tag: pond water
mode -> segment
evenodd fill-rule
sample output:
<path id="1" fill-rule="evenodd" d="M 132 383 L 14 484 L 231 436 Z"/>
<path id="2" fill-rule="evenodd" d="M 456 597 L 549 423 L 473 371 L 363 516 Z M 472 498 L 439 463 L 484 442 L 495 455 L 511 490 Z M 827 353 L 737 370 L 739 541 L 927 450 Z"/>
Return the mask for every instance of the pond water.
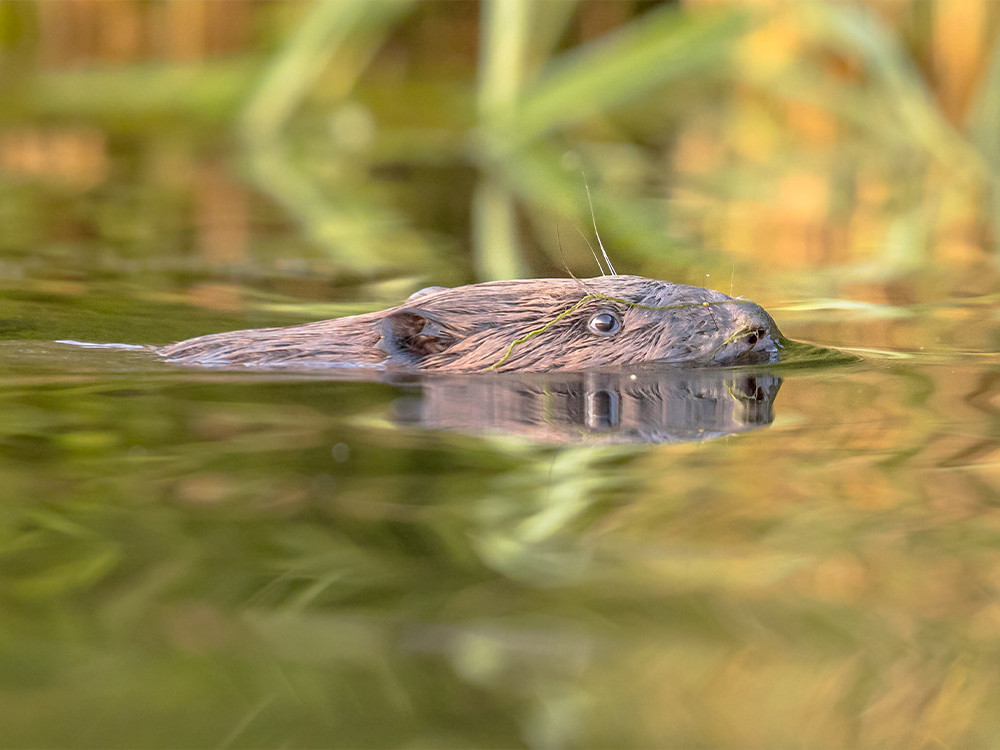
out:
<path id="1" fill-rule="evenodd" d="M 200 311 L 141 304 L 46 291 L 25 295 L 23 284 L 4 296 L 3 320 L 11 331 L 0 347 L 0 724 L 8 747 L 316 747 L 873 746 L 984 745 L 1000 734 L 1000 513 L 1000 358 L 994 353 L 999 309 L 990 299 L 878 311 L 771 309 L 788 336 L 835 345 L 863 344 L 858 363 L 670 377 L 644 372 L 637 381 L 589 377 L 344 381 L 313 373 L 229 372 L 167 366 L 148 350 L 81 348 L 55 339 L 157 343 L 188 334 Z"/>

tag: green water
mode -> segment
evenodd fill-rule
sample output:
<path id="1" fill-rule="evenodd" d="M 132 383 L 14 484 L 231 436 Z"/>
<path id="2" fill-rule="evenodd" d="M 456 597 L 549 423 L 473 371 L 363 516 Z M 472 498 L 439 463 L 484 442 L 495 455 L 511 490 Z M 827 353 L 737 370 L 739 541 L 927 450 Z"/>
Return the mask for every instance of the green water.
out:
<path id="1" fill-rule="evenodd" d="M 7 747 L 348 747 L 839 746 L 924 743 L 944 731 L 958 746 L 987 745 L 1000 731 L 994 708 L 1000 696 L 1000 563 L 999 360 L 981 346 L 996 337 L 996 307 L 980 303 L 874 319 L 830 312 L 816 325 L 794 311 L 774 314 L 790 337 L 870 344 L 855 365 L 788 368 L 771 405 L 774 417 L 750 431 L 692 443 L 619 445 L 437 428 L 399 422 L 400 405 L 421 398 L 418 383 L 340 382 L 316 375 L 189 370 L 165 365 L 148 351 L 88 349 L 53 343 L 57 329 L 81 339 L 107 340 L 110 320 L 117 320 L 116 340 L 151 344 L 182 333 L 197 310 L 146 311 L 161 324 L 155 337 L 146 318 L 113 312 L 143 307 L 132 301 L 7 292 L 3 320 L 19 330 L 0 346 L 0 744 Z M 878 335 L 894 341 L 926 337 L 926 351 L 876 345 Z"/>

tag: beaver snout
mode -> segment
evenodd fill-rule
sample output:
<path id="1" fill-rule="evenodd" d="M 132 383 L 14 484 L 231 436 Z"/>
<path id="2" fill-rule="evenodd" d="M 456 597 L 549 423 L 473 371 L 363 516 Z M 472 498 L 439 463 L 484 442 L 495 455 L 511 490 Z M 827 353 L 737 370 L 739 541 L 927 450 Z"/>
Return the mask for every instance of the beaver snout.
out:
<path id="1" fill-rule="evenodd" d="M 716 350 L 713 361 L 722 365 L 759 364 L 777 361 L 782 344 L 781 335 L 775 323 L 764 309 L 755 303 L 743 300 L 736 300 L 733 304 L 732 332 Z"/>

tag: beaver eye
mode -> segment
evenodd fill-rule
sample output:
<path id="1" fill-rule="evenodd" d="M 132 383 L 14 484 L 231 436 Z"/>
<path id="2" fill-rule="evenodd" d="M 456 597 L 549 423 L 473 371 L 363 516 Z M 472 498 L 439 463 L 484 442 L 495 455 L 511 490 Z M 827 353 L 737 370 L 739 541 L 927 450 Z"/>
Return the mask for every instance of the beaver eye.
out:
<path id="1" fill-rule="evenodd" d="M 599 335 L 610 335 L 615 333 L 619 330 L 621 325 L 617 316 L 610 312 L 604 311 L 594 315 L 588 323 L 588 329 L 592 332 Z"/>

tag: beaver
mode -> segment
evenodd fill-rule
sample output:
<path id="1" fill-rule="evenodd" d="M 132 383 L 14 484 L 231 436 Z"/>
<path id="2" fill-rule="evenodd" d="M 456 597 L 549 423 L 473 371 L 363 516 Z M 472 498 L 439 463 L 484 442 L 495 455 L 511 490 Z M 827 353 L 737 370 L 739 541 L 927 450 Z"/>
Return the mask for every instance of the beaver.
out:
<path id="1" fill-rule="evenodd" d="M 649 365 L 729 366 L 777 361 L 783 338 L 771 317 L 758 304 L 708 289 L 635 276 L 615 275 L 586 279 L 543 279 L 496 281 L 450 288 L 434 287 L 417 292 L 400 305 L 382 311 L 287 327 L 244 330 L 200 336 L 164 347 L 158 351 L 170 362 L 201 366 L 306 367 L 327 366 L 455 373 L 494 371 L 541 372 L 631 368 Z"/>

